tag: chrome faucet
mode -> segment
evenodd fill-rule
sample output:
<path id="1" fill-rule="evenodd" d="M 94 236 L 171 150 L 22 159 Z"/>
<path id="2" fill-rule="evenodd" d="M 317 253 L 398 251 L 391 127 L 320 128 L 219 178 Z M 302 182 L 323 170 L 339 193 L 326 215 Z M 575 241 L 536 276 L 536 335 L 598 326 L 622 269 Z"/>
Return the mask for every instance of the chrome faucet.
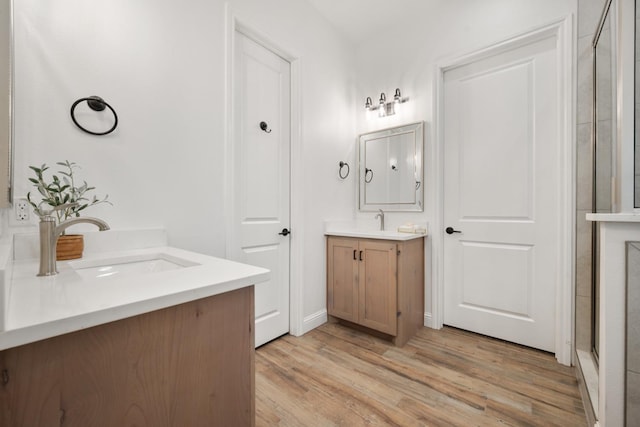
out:
<path id="1" fill-rule="evenodd" d="M 56 226 L 56 219 L 53 215 L 53 212 L 70 207 L 76 206 L 78 203 L 70 203 L 57 206 L 52 209 L 47 211 L 41 210 L 39 227 L 40 249 L 40 263 L 38 276 L 51 276 L 57 274 L 56 258 L 57 252 L 56 244 L 59 236 L 70 226 L 80 223 L 88 223 L 96 225 L 100 231 L 109 230 L 109 225 L 105 222 L 97 218 L 87 217 L 79 217 L 66 220 Z"/>
<path id="2" fill-rule="evenodd" d="M 384 221 L 385 218 L 384 213 L 382 209 L 379 209 L 379 213 L 375 216 L 376 219 L 380 218 L 380 231 L 384 231 L 385 228 Z"/>

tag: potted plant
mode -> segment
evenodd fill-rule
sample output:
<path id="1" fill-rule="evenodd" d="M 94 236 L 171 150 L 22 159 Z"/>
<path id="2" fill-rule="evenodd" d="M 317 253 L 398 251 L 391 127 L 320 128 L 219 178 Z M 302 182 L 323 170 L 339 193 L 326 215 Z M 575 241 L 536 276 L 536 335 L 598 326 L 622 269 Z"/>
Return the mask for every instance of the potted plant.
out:
<path id="1" fill-rule="evenodd" d="M 31 191 L 27 195 L 27 200 L 38 216 L 43 216 L 47 212 L 61 205 L 75 203 L 75 205 L 54 211 L 58 224 L 70 218 L 81 216 L 81 212 L 91 206 L 103 203 L 111 204 L 107 195 L 103 198 L 94 197 L 89 198 L 87 193 L 95 189 L 83 181 L 82 185 L 77 186 L 75 172 L 80 168 L 76 163 L 67 161 L 55 163 L 63 168 L 46 180 L 44 174 L 50 168 L 45 164 L 39 167 L 29 166 L 34 172 L 36 177 L 28 179 L 38 191 L 41 197 L 41 201 L 37 203 L 31 199 Z M 57 241 L 57 260 L 64 260 L 81 258 L 84 244 L 82 235 L 63 233 Z"/>

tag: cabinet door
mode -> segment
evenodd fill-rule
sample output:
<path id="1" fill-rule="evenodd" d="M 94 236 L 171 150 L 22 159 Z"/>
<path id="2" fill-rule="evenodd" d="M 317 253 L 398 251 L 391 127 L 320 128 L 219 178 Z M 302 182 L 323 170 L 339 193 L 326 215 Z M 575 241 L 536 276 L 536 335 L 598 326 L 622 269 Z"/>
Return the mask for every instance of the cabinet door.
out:
<path id="1" fill-rule="evenodd" d="M 359 258 L 363 258 L 359 265 L 359 274 L 360 278 L 358 299 L 359 303 L 359 324 L 395 336 L 397 332 L 397 248 L 395 243 L 383 241 L 377 241 L 361 240 L 359 247 Z"/>
<path id="2" fill-rule="evenodd" d="M 354 322 L 358 322 L 358 309 L 357 294 L 358 272 L 358 239 L 328 237 L 327 246 L 327 307 L 329 315 L 349 321 Z"/>

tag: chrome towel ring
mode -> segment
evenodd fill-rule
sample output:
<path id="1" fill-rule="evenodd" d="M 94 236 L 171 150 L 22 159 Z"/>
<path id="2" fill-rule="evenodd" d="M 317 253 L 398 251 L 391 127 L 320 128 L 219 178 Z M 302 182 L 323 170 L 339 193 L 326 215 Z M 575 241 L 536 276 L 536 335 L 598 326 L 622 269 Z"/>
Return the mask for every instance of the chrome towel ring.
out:
<path id="1" fill-rule="evenodd" d="M 99 136 L 103 135 L 107 135 L 115 130 L 118 124 L 118 117 L 114 109 L 105 101 L 101 97 L 95 96 L 91 96 L 89 97 L 81 98 L 74 102 L 71 107 L 70 112 L 72 120 L 76 126 L 85 132 L 90 134 Z M 91 131 L 85 128 L 79 124 L 75 117 L 75 109 L 79 103 L 83 102 L 86 101 L 88 105 L 92 110 L 97 111 L 102 111 L 108 108 L 112 113 L 114 117 L 114 123 L 112 127 L 108 130 L 104 132 L 97 132 Z"/>

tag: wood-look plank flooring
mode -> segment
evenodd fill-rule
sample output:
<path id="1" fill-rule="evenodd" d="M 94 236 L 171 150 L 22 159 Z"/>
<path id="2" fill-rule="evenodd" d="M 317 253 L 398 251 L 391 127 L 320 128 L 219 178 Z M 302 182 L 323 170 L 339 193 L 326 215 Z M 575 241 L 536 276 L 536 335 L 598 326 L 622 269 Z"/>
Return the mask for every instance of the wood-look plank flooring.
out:
<path id="1" fill-rule="evenodd" d="M 319 426 L 485 426 L 502 425 L 525 426 L 587 426 L 586 419 L 573 368 L 560 365 L 551 354 L 448 327 L 441 330 L 424 328 L 401 349 L 384 341 L 335 323 L 328 323 L 301 337 L 285 336 L 256 350 L 256 426 Z"/>

